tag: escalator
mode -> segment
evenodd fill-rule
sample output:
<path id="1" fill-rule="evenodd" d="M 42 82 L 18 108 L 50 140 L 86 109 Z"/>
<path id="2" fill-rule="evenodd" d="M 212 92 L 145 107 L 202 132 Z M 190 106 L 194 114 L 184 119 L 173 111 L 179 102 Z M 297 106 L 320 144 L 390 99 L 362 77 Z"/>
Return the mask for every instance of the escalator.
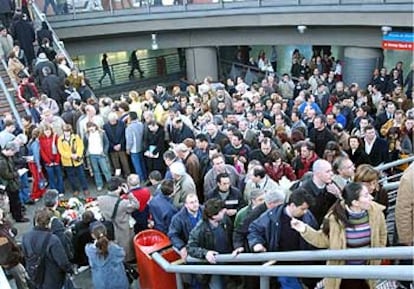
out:
<path id="1" fill-rule="evenodd" d="M 21 103 L 17 99 L 16 95 L 17 83 L 13 82 L 10 78 L 5 67 L 5 62 L 2 60 L 0 63 L 0 115 L 2 116 L 6 113 L 12 113 L 18 125 L 22 128 L 21 117 L 26 114 L 25 109 Z"/>

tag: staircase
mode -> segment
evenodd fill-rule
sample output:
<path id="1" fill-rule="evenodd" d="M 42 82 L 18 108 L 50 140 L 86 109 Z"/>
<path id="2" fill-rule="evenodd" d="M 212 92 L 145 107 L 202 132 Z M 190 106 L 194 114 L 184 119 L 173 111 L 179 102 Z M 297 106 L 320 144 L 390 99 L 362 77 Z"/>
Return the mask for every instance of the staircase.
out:
<path id="1" fill-rule="evenodd" d="M 7 90 L 11 97 L 11 99 L 13 103 L 11 105 L 9 102 L 7 99 L 6 93 L 0 86 L 0 115 L 2 116 L 5 112 L 13 113 L 13 107 L 10 106 L 13 105 L 16 109 L 20 117 L 24 115 L 25 114 L 25 110 L 22 104 L 18 101 L 17 100 L 15 87 L 14 87 L 13 83 L 8 74 L 3 61 L 1 61 L 0 64 L 0 76 L 4 83 Z M 20 118 L 16 120 L 20 125 L 21 121 Z M 13 116 L 16 118 L 16 115 Z"/>

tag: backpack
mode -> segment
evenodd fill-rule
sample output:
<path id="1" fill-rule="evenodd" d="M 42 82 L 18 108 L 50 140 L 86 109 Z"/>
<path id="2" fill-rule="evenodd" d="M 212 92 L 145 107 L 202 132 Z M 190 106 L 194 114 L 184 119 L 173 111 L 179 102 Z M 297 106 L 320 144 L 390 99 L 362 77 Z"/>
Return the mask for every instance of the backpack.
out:
<path id="1" fill-rule="evenodd" d="M 26 263 L 26 270 L 30 278 L 31 283 L 32 283 L 34 288 L 40 285 L 44 282 L 45 269 L 46 250 L 50 240 L 52 233 L 48 233 L 47 236 L 43 242 L 40 253 L 34 253 L 32 243 L 29 249 L 30 249 L 25 259 Z"/>
<path id="2" fill-rule="evenodd" d="M 52 227 L 52 233 L 58 237 L 62 244 L 69 261 L 72 261 L 74 257 L 74 248 L 72 240 L 72 232 L 70 228 L 66 228 L 62 222 L 56 217 L 52 217 L 51 221 Z M 54 219 L 58 220 L 58 223 L 54 223 Z"/>

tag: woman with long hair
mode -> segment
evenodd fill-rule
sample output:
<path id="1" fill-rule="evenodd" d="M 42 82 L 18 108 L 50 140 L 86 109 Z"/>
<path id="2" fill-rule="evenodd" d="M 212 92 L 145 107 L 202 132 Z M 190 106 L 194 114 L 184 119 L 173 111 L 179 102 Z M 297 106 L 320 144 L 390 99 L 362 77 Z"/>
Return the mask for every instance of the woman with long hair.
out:
<path id="1" fill-rule="evenodd" d="M 348 140 L 349 150 L 346 151 L 346 152 L 353 163 L 354 163 L 355 167 L 358 167 L 359 165 L 369 163 L 369 158 L 364 149 L 362 145 L 361 139 L 359 137 L 354 135 L 355 136 L 350 136 Z"/>
<path id="2" fill-rule="evenodd" d="M 306 241 L 316 247 L 321 248 L 327 248 L 335 250 L 339 249 L 356 248 L 385 247 L 387 240 L 387 232 L 384 214 L 383 215 L 384 206 L 372 201 L 373 198 L 366 187 L 360 183 L 351 182 L 347 184 L 342 193 L 343 199 L 336 202 L 326 216 L 321 229 L 317 231 L 312 228 L 301 221 L 293 218 L 291 222 L 292 228 L 299 232 Z M 326 278 L 322 280 L 324 289 L 344 289 L 349 288 L 368 289 L 374 289 L 376 284 L 375 280 L 351 279 L 341 279 Z M 359 260 L 357 258 L 353 260 L 333 260 L 327 261 L 327 265 L 380 265 L 381 260 Z"/>
<path id="3" fill-rule="evenodd" d="M 104 131 L 97 126 L 95 122 L 87 122 L 86 125 L 87 131 L 84 137 L 83 141 L 85 149 L 86 155 L 89 159 L 97 189 L 97 191 L 101 191 L 104 185 L 103 176 L 108 183 L 111 178 L 111 174 L 108 160 L 107 158 L 109 146 L 109 141 Z"/>
<path id="4" fill-rule="evenodd" d="M 41 185 L 41 179 L 44 178 L 42 170 L 41 160 L 40 153 L 40 146 L 39 137 L 41 132 L 39 128 L 34 128 L 31 134 L 31 138 L 28 143 L 28 150 L 30 158 L 28 158 L 28 167 L 33 178 L 32 191 L 31 189 L 30 199 L 35 201 L 41 198 L 44 194 L 46 190 L 46 187 L 43 182 Z"/>
<path id="5" fill-rule="evenodd" d="M 40 151 L 40 155 L 46 170 L 48 179 L 49 189 L 57 189 L 61 195 L 64 193 L 63 177 L 61 164 L 60 155 L 57 148 L 58 135 L 54 132 L 52 126 L 48 124 L 44 124 L 42 128 L 39 138 Z"/>
<path id="6" fill-rule="evenodd" d="M 363 164 L 358 166 L 355 173 L 354 177 L 354 181 L 361 183 L 366 187 L 368 191 L 373 197 L 375 202 L 379 203 L 387 208 L 388 206 L 388 195 L 386 191 L 382 189 L 379 183 L 380 176 L 380 172 L 378 171 L 372 166 L 368 164 Z"/>
<path id="7" fill-rule="evenodd" d="M 124 264 L 125 252 L 123 248 L 108 239 L 106 227 L 101 222 L 93 225 L 91 232 L 94 243 L 87 244 L 85 248 L 85 252 L 88 257 L 89 263 L 91 267 L 93 287 L 96 289 L 104 289 L 108 288 L 115 289 L 128 289 L 129 285 L 125 270 Z"/>

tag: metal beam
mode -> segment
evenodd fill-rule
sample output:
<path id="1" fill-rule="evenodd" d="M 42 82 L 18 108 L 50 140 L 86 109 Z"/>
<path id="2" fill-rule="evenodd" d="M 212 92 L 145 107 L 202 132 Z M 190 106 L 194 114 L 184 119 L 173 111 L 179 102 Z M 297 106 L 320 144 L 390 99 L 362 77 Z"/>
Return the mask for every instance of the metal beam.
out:
<path id="1" fill-rule="evenodd" d="M 383 164 L 378 165 L 375 169 L 381 171 L 386 170 L 390 168 L 398 166 L 406 163 L 410 163 L 414 161 L 414 156 L 409 157 L 404 159 L 401 159 L 391 162 Z"/>
<path id="2" fill-rule="evenodd" d="M 255 253 L 246 253 L 235 256 L 231 254 L 220 254 L 215 256 L 217 262 L 221 263 L 232 262 L 230 263 L 245 262 L 265 262 L 270 260 L 283 261 L 298 261 L 296 260 L 307 261 L 334 260 L 347 260 L 358 259 L 362 260 L 379 259 L 407 259 L 414 258 L 414 247 L 402 246 L 396 246 L 398 247 L 374 248 L 355 249 L 337 250 L 322 250 L 300 251 L 277 252 Z M 193 263 L 204 263 L 207 261 L 204 260 L 188 257 L 186 262 Z"/>
<path id="3" fill-rule="evenodd" d="M 320 278 L 337 278 L 358 279 L 405 280 L 409 281 L 414 279 L 414 274 L 412 266 L 405 265 L 391 266 L 367 265 L 348 265 L 338 266 L 334 265 L 330 266 L 322 265 L 277 265 L 268 267 L 264 267 L 260 265 L 182 265 L 172 265 L 157 252 L 152 255 L 153 260 L 166 271 L 172 273 L 207 274 L 219 275 L 258 276 L 276 276 L 297 277 Z"/>

